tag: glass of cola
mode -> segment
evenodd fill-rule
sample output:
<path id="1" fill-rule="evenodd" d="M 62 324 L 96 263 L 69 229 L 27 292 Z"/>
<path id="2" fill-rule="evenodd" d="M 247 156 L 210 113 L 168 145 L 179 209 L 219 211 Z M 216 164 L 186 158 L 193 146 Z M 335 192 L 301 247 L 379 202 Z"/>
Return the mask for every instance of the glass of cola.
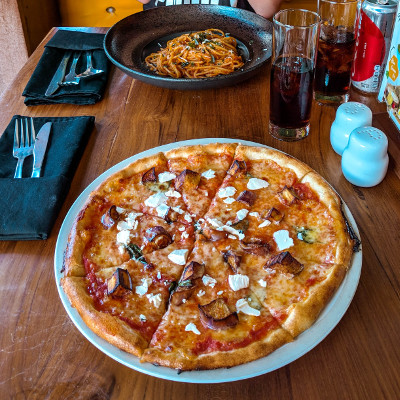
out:
<path id="1" fill-rule="evenodd" d="M 355 33 L 359 9 L 358 4 L 359 0 L 319 0 L 318 12 L 321 18 L 321 26 L 318 44 L 317 62 L 316 67 L 314 85 L 314 96 L 317 101 L 323 104 L 336 104 L 348 101 L 351 75 L 351 70 L 355 53 Z"/>
<path id="2" fill-rule="evenodd" d="M 272 136 L 280 140 L 291 141 L 300 140 L 308 135 L 310 127 L 310 118 L 312 101 L 313 83 L 320 18 L 317 13 L 311 11 L 299 9 L 285 9 L 275 14 L 273 20 L 273 44 L 270 85 L 270 114 L 269 131 Z"/>

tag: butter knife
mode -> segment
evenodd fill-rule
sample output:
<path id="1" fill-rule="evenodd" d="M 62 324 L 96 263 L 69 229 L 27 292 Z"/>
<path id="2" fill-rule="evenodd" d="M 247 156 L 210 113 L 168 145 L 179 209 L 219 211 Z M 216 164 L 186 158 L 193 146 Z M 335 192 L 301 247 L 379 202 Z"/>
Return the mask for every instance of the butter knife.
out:
<path id="1" fill-rule="evenodd" d="M 45 93 L 45 96 L 49 96 L 53 94 L 59 88 L 59 84 L 63 81 L 65 74 L 68 62 L 71 56 L 72 52 L 73 51 L 67 51 L 64 56 L 57 69 Z"/>
<path id="2" fill-rule="evenodd" d="M 33 154 L 34 160 L 33 164 L 33 168 L 31 178 L 39 178 L 40 176 L 41 169 L 46 151 L 47 145 L 52 124 L 51 122 L 47 122 L 42 126 L 37 135 L 34 146 Z"/>

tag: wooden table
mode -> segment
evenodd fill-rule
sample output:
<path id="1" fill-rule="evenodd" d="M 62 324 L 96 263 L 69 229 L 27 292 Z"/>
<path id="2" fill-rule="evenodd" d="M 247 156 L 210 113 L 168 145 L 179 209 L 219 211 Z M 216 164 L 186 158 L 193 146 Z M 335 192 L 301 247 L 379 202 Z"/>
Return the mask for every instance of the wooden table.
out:
<path id="1" fill-rule="evenodd" d="M 43 43 L 30 58 L 0 102 L 0 133 L 4 130 L 13 115 L 54 116 L 96 115 L 96 125 L 80 163 L 71 188 L 49 239 L 45 241 L 13 242 L 0 242 L 0 399 L 7 399 L 230 399 L 396 399 L 400 393 L 400 170 L 400 141 L 398 132 L 386 114 L 384 106 L 371 98 L 353 95 L 353 99 L 366 102 L 374 111 L 373 124 L 389 136 L 390 165 L 386 178 L 380 185 L 369 189 L 352 186 L 341 174 L 340 158 L 330 147 L 329 130 L 335 115 L 335 108 L 313 104 L 310 137 L 298 142 L 289 143 L 277 141 L 268 135 L 269 101 L 269 66 L 264 67 L 257 76 L 239 85 L 223 89 L 203 91 L 177 91 L 158 88 L 132 79 L 116 69 L 112 70 L 105 98 L 94 106 L 60 105 L 25 107 L 21 94 L 43 51 Z M 269 145 L 292 155 L 313 167 L 335 187 L 349 207 L 358 224 L 363 244 L 363 263 L 360 283 L 349 309 L 335 329 L 315 348 L 294 362 L 268 374 L 238 382 L 214 384 L 195 384 L 172 382 L 152 377 L 125 367 L 102 353 L 84 338 L 68 317 L 59 298 L 54 277 L 53 256 L 59 229 L 67 212 L 77 197 L 93 179 L 118 162 L 138 152 L 167 143 L 189 139 L 207 137 L 245 139 Z"/>

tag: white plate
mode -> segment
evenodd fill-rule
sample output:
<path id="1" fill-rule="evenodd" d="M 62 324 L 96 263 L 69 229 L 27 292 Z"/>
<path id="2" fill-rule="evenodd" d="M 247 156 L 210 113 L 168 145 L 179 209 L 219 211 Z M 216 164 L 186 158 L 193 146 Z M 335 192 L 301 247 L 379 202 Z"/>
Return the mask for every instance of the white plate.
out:
<path id="1" fill-rule="evenodd" d="M 214 383 L 234 381 L 250 378 L 270 372 L 286 365 L 297 359 L 318 345 L 334 328 L 339 322 L 348 308 L 356 291 L 361 273 L 362 257 L 361 250 L 354 254 L 352 265 L 339 288 L 313 325 L 296 338 L 293 342 L 286 344 L 267 356 L 252 362 L 228 369 L 224 368 L 208 371 L 192 371 L 179 373 L 173 369 L 140 362 L 138 358 L 121 350 L 102 339 L 92 332 L 83 321 L 78 313 L 71 305 L 60 285 L 61 273 L 64 252 L 66 248 L 69 234 L 75 219 L 91 192 L 108 177 L 136 160 L 160 152 L 187 145 L 214 143 L 240 142 L 238 140 L 217 138 L 206 138 L 172 143 L 148 150 L 133 156 L 117 164 L 101 175 L 88 186 L 77 199 L 69 211 L 61 227 L 56 245 L 54 266 L 57 286 L 61 300 L 70 318 L 82 334 L 94 345 L 103 352 L 115 360 L 133 369 L 149 375 L 174 381 L 198 383 Z M 356 235 L 360 237 L 356 223 L 348 207 L 344 203 L 344 212 Z M 265 146 L 254 142 L 239 140 L 242 144 L 254 146 Z"/>

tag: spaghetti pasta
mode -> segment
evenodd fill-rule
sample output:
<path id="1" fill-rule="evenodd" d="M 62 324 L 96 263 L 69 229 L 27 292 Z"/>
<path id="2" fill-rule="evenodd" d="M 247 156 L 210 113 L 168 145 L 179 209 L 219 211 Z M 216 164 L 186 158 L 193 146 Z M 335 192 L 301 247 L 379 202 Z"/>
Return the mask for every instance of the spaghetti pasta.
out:
<path id="1" fill-rule="evenodd" d="M 167 46 L 152 54 L 146 57 L 145 61 L 150 70 L 155 72 L 160 75 L 176 78 L 206 78 L 229 74 L 244 65 L 241 57 L 237 52 L 237 40 L 218 29 L 208 29 L 206 30 L 184 34 L 167 42 Z"/>

